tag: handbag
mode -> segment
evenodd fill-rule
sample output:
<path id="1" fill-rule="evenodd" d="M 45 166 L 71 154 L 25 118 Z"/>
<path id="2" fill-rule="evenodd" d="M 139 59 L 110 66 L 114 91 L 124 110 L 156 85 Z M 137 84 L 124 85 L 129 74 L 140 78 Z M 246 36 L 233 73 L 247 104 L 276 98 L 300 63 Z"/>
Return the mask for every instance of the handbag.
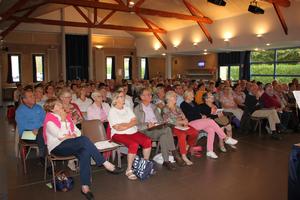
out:
<path id="1" fill-rule="evenodd" d="M 144 159 L 138 156 L 136 156 L 133 162 L 133 173 L 141 180 L 145 180 L 149 178 L 149 177 L 155 173 L 154 166 L 154 165 L 153 161 L 147 160 Z"/>
<path id="2" fill-rule="evenodd" d="M 72 190 L 74 185 L 74 181 L 73 177 L 68 176 L 66 172 L 64 170 L 60 170 L 60 171 L 56 173 L 55 178 L 55 183 L 52 183 L 52 185 L 54 184 L 56 185 L 56 189 L 59 191 L 66 192 Z"/>
<path id="3" fill-rule="evenodd" d="M 229 124 L 230 122 L 227 116 L 220 116 L 222 117 L 215 118 L 214 121 L 220 126 L 225 126 Z"/>

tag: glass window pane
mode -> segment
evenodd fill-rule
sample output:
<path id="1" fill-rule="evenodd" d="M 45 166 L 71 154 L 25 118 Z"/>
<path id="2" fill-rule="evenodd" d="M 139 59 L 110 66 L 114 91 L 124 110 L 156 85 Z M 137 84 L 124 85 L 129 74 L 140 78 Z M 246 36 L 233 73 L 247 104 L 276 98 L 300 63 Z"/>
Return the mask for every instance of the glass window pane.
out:
<path id="1" fill-rule="evenodd" d="M 41 55 L 37 56 L 34 56 L 36 66 L 34 66 L 36 70 L 36 81 L 43 81 L 44 79 L 43 64 L 43 56 Z"/>
<path id="2" fill-rule="evenodd" d="M 106 79 L 111 79 L 112 77 L 112 57 L 106 57 Z"/>
<path id="3" fill-rule="evenodd" d="M 220 72 L 219 76 L 221 79 L 222 80 L 228 80 L 228 66 L 220 66 Z"/>
<path id="4" fill-rule="evenodd" d="M 251 52 L 250 61 L 253 62 L 274 62 L 274 60 L 275 50 L 269 50 L 265 51 L 255 51 Z"/>
<path id="5" fill-rule="evenodd" d="M 276 77 L 276 81 L 277 80 L 281 83 L 291 83 L 294 78 L 300 79 L 300 77 L 292 77 L 294 76 L 286 77 L 282 77 L 278 76 L 280 77 Z"/>
<path id="6" fill-rule="evenodd" d="M 238 66 L 231 66 L 230 69 L 230 80 L 231 80 L 235 81 L 240 79 L 239 75 L 240 71 L 240 67 Z"/>
<path id="7" fill-rule="evenodd" d="M 274 65 L 272 64 L 251 64 L 250 68 L 250 72 L 251 76 L 254 75 L 259 75 L 257 74 L 266 75 L 273 75 L 274 73 Z"/>
<path id="8" fill-rule="evenodd" d="M 125 59 L 124 57 L 124 79 L 129 79 L 129 62 L 130 58 L 126 57 Z"/>
<path id="9" fill-rule="evenodd" d="M 277 61 L 300 61 L 300 48 L 295 48 L 291 49 L 281 49 L 277 50 Z"/>
<path id="10" fill-rule="evenodd" d="M 278 63 L 276 66 L 276 75 L 300 75 L 300 62 L 296 63 Z"/>
<path id="11" fill-rule="evenodd" d="M 259 81 L 265 84 L 267 83 L 271 83 L 274 79 L 273 76 L 251 76 L 251 80 L 254 80 Z"/>
<path id="12" fill-rule="evenodd" d="M 12 78 L 13 82 L 20 82 L 20 67 L 19 65 L 20 61 L 19 63 L 20 56 L 18 55 L 11 55 L 10 58 L 11 64 L 12 74 Z"/>
<path id="13" fill-rule="evenodd" d="M 140 78 L 143 79 L 144 79 L 146 66 L 146 58 L 141 58 L 141 63 L 140 74 Z"/>

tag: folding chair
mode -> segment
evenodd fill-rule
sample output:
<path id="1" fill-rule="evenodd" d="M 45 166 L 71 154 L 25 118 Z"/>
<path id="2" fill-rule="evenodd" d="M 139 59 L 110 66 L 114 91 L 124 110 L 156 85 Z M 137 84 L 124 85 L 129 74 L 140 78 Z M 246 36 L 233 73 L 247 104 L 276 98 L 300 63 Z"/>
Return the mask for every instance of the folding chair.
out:
<path id="1" fill-rule="evenodd" d="M 90 139 L 93 144 L 97 143 L 106 142 L 106 145 L 108 141 L 109 141 L 106 136 L 106 132 L 102 123 L 100 120 L 84 120 L 82 123 L 82 134 Z M 118 167 L 121 167 L 121 154 L 119 148 L 122 146 L 111 141 L 111 144 L 113 145 L 109 146 L 100 147 L 96 145 L 100 153 L 101 152 L 105 152 L 112 151 L 112 159 L 114 162 L 115 157 L 115 153 L 117 153 L 118 159 Z"/>

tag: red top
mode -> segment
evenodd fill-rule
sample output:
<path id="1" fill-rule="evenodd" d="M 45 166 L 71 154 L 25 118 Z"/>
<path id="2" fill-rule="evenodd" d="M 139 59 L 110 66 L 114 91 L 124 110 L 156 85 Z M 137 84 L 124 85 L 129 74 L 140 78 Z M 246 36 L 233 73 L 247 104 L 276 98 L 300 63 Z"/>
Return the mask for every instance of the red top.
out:
<path id="1" fill-rule="evenodd" d="M 278 99 L 276 95 L 270 96 L 264 92 L 262 96 L 261 97 L 262 102 L 265 108 L 281 108 L 281 104 L 279 99 Z"/>

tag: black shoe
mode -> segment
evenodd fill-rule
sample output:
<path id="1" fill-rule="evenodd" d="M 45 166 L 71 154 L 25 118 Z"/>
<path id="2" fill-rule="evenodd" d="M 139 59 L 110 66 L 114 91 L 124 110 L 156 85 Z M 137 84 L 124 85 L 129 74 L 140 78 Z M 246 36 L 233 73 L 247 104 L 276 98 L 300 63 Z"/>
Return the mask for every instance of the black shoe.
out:
<path id="1" fill-rule="evenodd" d="M 165 162 L 163 164 L 164 168 L 165 167 L 169 170 L 171 171 L 176 169 L 175 165 L 169 161 Z"/>
<path id="2" fill-rule="evenodd" d="M 273 133 L 272 135 L 271 133 L 271 138 L 275 140 L 280 140 L 283 138 L 277 133 Z"/>
<path id="3" fill-rule="evenodd" d="M 124 168 L 121 168 L 117 167 L 112 171 L 107 170 L 107 172 L 108 172 L 115 175 L 123 173 L 125 171 Z"/>
<path id="4" fill-rule="evenodd" d="M 86 199 L 89 200 L 94 200 L 94 196 L 92 192 L 90 191 L 89 191 L 86 193 L 85 194 L 82 190 L 81 193 L 84 197 L 85 196 Z"/>

